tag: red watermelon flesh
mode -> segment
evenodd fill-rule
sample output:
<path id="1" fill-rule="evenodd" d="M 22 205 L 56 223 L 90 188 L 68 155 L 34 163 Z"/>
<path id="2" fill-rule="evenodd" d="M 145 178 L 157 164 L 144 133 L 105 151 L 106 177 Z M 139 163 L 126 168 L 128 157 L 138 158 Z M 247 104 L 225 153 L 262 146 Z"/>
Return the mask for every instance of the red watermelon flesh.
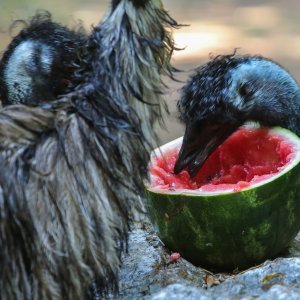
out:
<path id="1" fill-rule="evenodd" d="M 158 155 L 152 159 L 152 164 L 150 167 L 151 186 L 161 189 L 172 190 L 184 189 L 193 190 L 198 190 L 204 192 L 212 192 L 226 190 L 230 189 L 237 192 L 249 187 L 253 184 L 266 180 L 283 169 L 285 165 L 289 163 L 294 156 L 293 148 L 293 144 L 279 135 L 271 134 L 268 129 L 248 127 L 242 127 L 232 135 L 220 146 L 216 150 L 207 160 L 198 173 L 195 178 L 191 178 L 186 170 L 184 170 L 176 176 L 173 171 L 176 160 L 178 156 L 180 145 L 175 148 L 164 152 L 164 155 Z"/>

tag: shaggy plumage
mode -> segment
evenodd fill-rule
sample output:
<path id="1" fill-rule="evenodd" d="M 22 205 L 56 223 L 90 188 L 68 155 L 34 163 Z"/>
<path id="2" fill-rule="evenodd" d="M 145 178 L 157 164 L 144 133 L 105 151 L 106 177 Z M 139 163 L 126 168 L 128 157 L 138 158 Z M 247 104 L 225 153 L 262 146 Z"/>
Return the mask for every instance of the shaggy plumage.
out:
<path id="1" fill-rule="evenodd" d="M 61 39 L 57 38 L 58 48 L 53 47 L 51 55 L 58 58 L 66 54 L 78 58 L 74 72 L 68 72 L 67 79 L 73 82 L 68 88 L 60 87 L 59 91 L 50 90 L 45 102 L 34 89 L 29 93 L 14 89 L 10 97 L 7 92 L 9 83 L 2 78 L 2 100 L 9 105 L 18 102 L 38 106 L 14 105 L 6 107 L 0 111 L 0 293 L 0 299 L 84 299 L 91 296 L 91 286 L 93 281 L 101 293 L 111 290 L 116 291 L 121 252 L 125 247 L 130 222 L 143 207 L 140 197 L 142 193 L 149 152 L 154 141 L 153 123 L 161 117 L 163 103 L 162 94 L 164 88 L 161 75 L 172 76 L 170 58 L 174 47 L 170 29 L 178 25 L 163 8 L 160 0 L 138 1 L 123 0 L 113 2 L 110 10 L 102 22 L 87 36 L 75 33 L 64 32 Z M 9 56 L 16 44 L 30 38 L 34 31 L 30 25 L 12 43 L 2 61 L 2 70 L 6 69 Z M 47 36 L 51 38 L 58 31 L 66 29 L 54 24 Z M 60 48 L 65 36 L 71 36 L 71 46 L 64 49 Z M 54 45 L 47 39 L 40 42 L 46 47 Z M 57 80 L 65 79 L 67 74 L 58 72 Z M 50 79 L 41 80 L 41 87 L 46 87 Z M 31 73 L 24 77 L 30 87 Z M 44 26 L 44 19 L 41 24 L 34 24 L 39 28 Z M 38 32 L 33 40 L 40 41 Z M 39 69 L 33 76 L 40 76 Z M 48 72 L 52 72 L 50 63 Z"/>
<path id="2" fill-rule="evenodd" d="M 300 134 L 300 90 L 296 81 L 282 66 L 271 60 L 258 56 L 247 56 L 225 55 L 218 56 L 196 70 L 182 90 L 182 96 L 178 104 L 182 121 L 186 124 L 186 129 L 183 144 L 174 171 L 178 173 L 186 167 L 191 176 L 195 176 L 207 158 L 225 139 L 247 121 L 255 121 L 264 126 L 282 126 Z"/>

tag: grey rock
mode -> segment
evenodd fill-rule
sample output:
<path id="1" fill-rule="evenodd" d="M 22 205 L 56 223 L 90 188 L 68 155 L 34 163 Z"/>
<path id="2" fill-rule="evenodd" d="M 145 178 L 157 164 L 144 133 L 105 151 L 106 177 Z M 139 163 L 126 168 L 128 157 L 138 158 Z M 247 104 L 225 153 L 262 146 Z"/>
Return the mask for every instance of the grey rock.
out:
<path id="1" fill-rule="evenodd" d="M 228 279 L 218 286 L 213 287 L 207 291 L 212 299 L 217 299 L 221 294 L 223 299 L 250 299 L 254 298 L 263 299 L 278 299 L 281 292 L 284 297 L 288 289 L 294 298 L 296 295 L 300 300 L 300 258 L 280 258 L 273 261 L 268 261 L 256 268 L 244 272 Z M 275 292 L 278 295 L 274 298 Z M 281 289 L 277 289 L 278 285 Z"/>
<path id="2" fill-rule="evenodd" d="M 218 300 L 232 300 L 236 299 L 247 300 L 253 299 L 266 300 L 292 299 L 296 300 L 300 300 L 300 258 L 283 258 L 270 262 L 266 262 L 264 265 L 235 276 L 233 276 L 219 285 L 206 289 L 197 289 L 187 284 L 173 284 L 161 290 L 157 293 L 145 299 L 149 300 L 185 299 Z"/>
<path id="3" fill-rule="evenodd" d="M 120 274 L 120 290 L 119 299 L 129 300 L 140 299 L 148 295 L 153 294 L 165 287 L 173 283 L 180 282 L 186 284 L 191 284 L 195 287 L 199 287 L 204 286 L 204 278 L 206 274 L 202 269 L 194 266 L 180 257 L 177 261 L 170 261 L 170 252 L 164 246 L 158 237 L 154 234 L 149 225 L 141 225 L 131 232 L 129 239 L 128 250 L 123 257 L 123 265 Z"/>
<path id="4" fill-rule="evenodd" d="M 261 300 L 288 299 L 300 299 L 300 235 L 298 235 L 289 248 L 283 253 L 281 258 L 278 258 L 272 261 L 267 261 L 261 265 L 237 274 L 222 274 L 212 273 L 199 267 L 195 267 L 183 258 L 173 262 L 170 259 L 171 252 L 167 249 L 153 231 L 151 225 L 143 225 L 139 224 L 131 233 L 129 240 L 128 251 L 123 257 L 123 265 L 120 274 L 120 293 L 118 297 L 111 297 L 111 299 L 130 300 L 140 299 L 151 300 L 175 300 L 179 299 L 220 300 L 229 300 L 239 299 L 244 300 L 257 299 Z"/>
<path id="5" fill-rule="evenodd" d="M 172 284 L 153 295 L 149 297 L 146 297 L 147 300 L 180 300 L 184 299 L 191 300 L 208 300 L 210 299 L 205 290 L 201 290 L 191 286 L 187 284 L 182 284 L 176 283 L 178 284 Z"/>
<path id="6" fill-rule="evenodd" d="M 289 287 L 277 285 L 274 285 L 266 294 L 262 295 L 257 298 L 259 300 L 269 299 L 284 300 L 299 300 L 300 298 L 300 289 L 298 288 Z"/>

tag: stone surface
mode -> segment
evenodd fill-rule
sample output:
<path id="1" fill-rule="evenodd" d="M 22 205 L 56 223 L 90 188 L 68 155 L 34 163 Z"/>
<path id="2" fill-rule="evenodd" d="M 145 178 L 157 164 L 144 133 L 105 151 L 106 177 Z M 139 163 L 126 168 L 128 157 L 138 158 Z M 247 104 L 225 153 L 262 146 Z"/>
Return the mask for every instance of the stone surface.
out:
<path id="1" fill-rule="evenodd" d="M 185 260 L 181 258 L 173 262 L 170 257 L 171 252 L 167 250 L 159 239 L 151 230 L 150 226 L 146 225 L 136 229 L 130 234 L 128 251 L 123 258 L 123 265 L 120 274 L 120 292 L 119 299 L 126 299 L 130 300 L 137 299 L 142 299 L 143 297 L 157 292 L 170 284 L 179 282 L 183 284 L 190 284 L 196 287 L 203 287 L 205 283 L 204 281 L 205 273 L 202 269 L 197 268 Z"/>
<path id="2" fill-rule="evenodd" d="M 138 225 L 130 234 L 128 251 L 123 257 L 123 265 L 120 274 L 120 293 L 118 297 L 110 297 L 114 299 L 131 300 L 137 299 L 154 300 L 200 299 L 198 300 L 219 299 L 241 299 L 245 300 L 256 299 L 265 299 L 269 300 L 278 299 L 300 299 L 300 235 L 298 235 L 291 245 L 282 255 L 283 257 L 275 259 L 274 261 L 267 261 L 263 264 L 254 268 L 244 271 L 238 274 L 216 274 L 194 266 L 182 258 L 172 261 L 170 257 L 171 252 L 165 248 L 163 244 L 152 230 L 151 225 Z"/>
<path id="3" fill-rule="evenodd" d="M 288 296 L 286 295 L 289 293 L 297 295 L 300 300 L 300 258 L 279 258 L 273 261 L 268 261 L 260 266 L 231 277 L 221 284 L 211 288 L 207 292 L 212 298 L 218 299 L 220 295 L 224 299 L 249 299 L 253 298 L 268 299 L 279 299 L 280 294 Z M 278 297 L 273 298 L 276 293 Z"/>
<path id="4" fill-rule="evenodd" d="M 195 300 L 207 300 L 209 299 L 207 295 L 205 290 L 201 290 L 191 286 L 187 284 L 183 284 L 177 283 L 176 284 L 172 284 L 153 295 L 149 297 L 146 297 L 147 300 L 167 300 L 165 299 L 172 300 L 178 300 L 182 299 Z"/>

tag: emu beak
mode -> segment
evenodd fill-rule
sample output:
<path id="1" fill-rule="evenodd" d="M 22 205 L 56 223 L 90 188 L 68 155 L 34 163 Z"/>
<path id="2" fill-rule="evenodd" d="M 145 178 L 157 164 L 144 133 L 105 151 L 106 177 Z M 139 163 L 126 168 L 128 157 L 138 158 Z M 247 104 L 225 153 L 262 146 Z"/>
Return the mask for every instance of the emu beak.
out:
<path id="1" fill-rule="evenodd" d="M 236 131 L 241 124 L 219 123 L 205 120 L 200 122 L 192 123 L 188 124 L 184 135 L 183 142 L 179 155 L 174 168 L 174 173 L 177 174 L 187 167 L 188 172 L 191 177 L 195 177 L 197 173 L 207 159 L 214 150 L 220 145 L 235 131 Z"/>

